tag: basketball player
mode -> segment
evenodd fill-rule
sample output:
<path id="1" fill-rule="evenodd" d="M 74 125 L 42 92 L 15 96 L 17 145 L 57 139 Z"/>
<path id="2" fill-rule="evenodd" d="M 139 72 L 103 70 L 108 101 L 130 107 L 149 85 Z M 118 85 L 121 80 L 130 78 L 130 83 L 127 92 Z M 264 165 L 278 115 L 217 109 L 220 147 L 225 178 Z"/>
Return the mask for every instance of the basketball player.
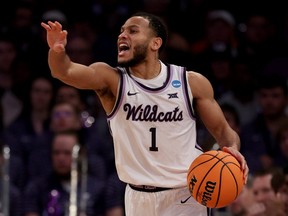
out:
<path id="1" fill-rule="evenodd" d="M 190 195 L 186 181 L 187 170 L 192 161 L 201 153 L 201 149 L 196 143 L 196 131 L 195 118 L 196 114 L 200 116 L 208 129 L 215 138 L 223 150 L 229 152 L 238 159 L 245 174 L 245 182 L 248 174 L 248 168 L 243 157 L 239 152 L 240 142 L 237 133 L 230 128 L 213 96 L 213 92 L 210 82 L 199 73 L 186 71 L 184 67 L 174 65 L 164 64 L 159 58 L 159 53 L 164 47 L 167 36 L 166 28 L 158 18 L 152 15 L 144 13 L 138 13 L 129 18 L 121 28 L 118 38 L 118 67 L 114 68 L 100 61 L 89 66 L 82 65 L 70 60 L 65 51 L 67 40 L 67 31 L 62 29 L 60 22 L 50 22 L 40 24 L 47 30 L 47 41 L 50 48 L 48 60 L 52 75 L 65 83 L 81 89 L 91 89 L 96 92 L 107 114 L 108 121 L 114 141 L 116 166 L 120 180 L 127 183 L 125 195 L 125 210 L 127 216 L 177 216 L 183 215 L 205 216 L 209 215 L 209 209 L 197 203 Z"/>

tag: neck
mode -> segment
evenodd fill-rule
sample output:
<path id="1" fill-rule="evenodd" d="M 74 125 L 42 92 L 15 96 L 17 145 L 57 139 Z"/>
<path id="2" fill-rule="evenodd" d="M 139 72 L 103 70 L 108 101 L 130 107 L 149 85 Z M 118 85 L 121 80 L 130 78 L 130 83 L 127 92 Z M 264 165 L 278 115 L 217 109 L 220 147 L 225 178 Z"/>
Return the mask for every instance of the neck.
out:
<path id="1" fill-rule="evenodd" d="M 129 70 L 131 74 L 139 78 L 144 79 L 152 79 L 156 77 L 160 74 L 161 68 L 161 64 L 159 60 L 158 59 L 152 62 L 145 62 L 136 66 L 133 67 L 129 67 Z"/>

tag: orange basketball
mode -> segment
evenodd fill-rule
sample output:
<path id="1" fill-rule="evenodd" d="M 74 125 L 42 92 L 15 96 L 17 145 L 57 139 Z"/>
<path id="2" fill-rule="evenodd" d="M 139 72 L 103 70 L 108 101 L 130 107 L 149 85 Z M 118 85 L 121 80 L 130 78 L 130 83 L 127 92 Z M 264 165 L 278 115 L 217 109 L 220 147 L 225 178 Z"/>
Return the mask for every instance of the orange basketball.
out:
<path id="1" fill-rule="evenodd" d="M 187 183 L 191 194 L 194 199 L 201 204 L 210 208 L 219 208 L 224 207 L 231 203 L 234 199 L 235 200 L 240 193 L 244 185 L 243 172 L 237 159 L 230 154 L 223 151 L 217 150 L 210 150 L 198 156 L 191 164 L 188 171 L 187 178 Z"/>

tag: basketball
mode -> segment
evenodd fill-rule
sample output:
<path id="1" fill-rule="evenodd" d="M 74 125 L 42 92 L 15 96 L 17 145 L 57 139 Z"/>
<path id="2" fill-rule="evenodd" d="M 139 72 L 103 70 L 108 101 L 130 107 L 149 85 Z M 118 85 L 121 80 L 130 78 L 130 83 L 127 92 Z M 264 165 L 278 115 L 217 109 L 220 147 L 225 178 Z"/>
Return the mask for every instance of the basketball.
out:
<path id="1" fill-rule="evenodd" d="M 243 175 L 245 175 L 241 169 L 240 164 L 235 157 L 230 154 L 223 151 L 217 150 L 210 150 L 199 155 L 191 164 L 188 171 L 187 176 L 187 183 L 191 194 L 194 199 L 199 203 L 210 208 L 218 208 L 225 207 L 238 197 L 243 187 L 244 183 Z"/>

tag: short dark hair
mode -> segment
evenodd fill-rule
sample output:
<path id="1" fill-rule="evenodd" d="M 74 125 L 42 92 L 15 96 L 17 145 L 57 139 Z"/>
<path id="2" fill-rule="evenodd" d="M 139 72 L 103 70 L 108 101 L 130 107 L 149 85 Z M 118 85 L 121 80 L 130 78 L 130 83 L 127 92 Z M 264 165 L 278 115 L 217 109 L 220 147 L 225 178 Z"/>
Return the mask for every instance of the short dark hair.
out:
<path id="1" fill-rule="evenodd" d="M 56 132 L 53 134 L 52 141 L 53 144 L 55 140 L 58 136 L 63 136 L 61 135 L 67 136 L 65 135 L 75 137 L 77 141 L 80 146 L 83 146 L 83 141 L 84 143 L 83 138 L 84 140 L 82 133 L 82 131 L 73 129 L 67 129 L 67 130 Z M 51 145 L 51 148 L 53 148 L 53 145 Z"/>
<path id="2" fill-rule="evenodd" d="M 276 75 L 264 75 L 259 79 L 257 88 L 258 90 L 265 89 L 270 89 L 274 88 L 279 87 L 283 90 L 284 95 L 287 96 L 288 94 L 288 92 L 287 79 L 281 77 Z"/>
<path id="3" fill-rule="evenodd" d="M 149 22 L 149 26 L 153 31 L 156 35 L 156 36 L 161 38 L 163 43 L 159 49 L 159 53 L 165 48 L 167 41 L 168 36 L 167 27 L 164 23 L 164 21 L 159 17 L 149 13 L 145 12 L 138 12 L 133 15 L 132 16 L 132 17 L 139 16 L 144 18 L 148 20 Z"/>
<path id="4" fill-rule="evenodd" d="M 275 193 L 277 193 L 282 186 L 285 185 L 285 175 L 283 170 L 280 166 L 274 173 L 271 180 L 271 185 Z"/>
<path id="5" fill-rule="evenodd" d="M 276 193 L 279 189 L 284 183 L 284 176 L 282 167 L 274 166 L 267 169 L 261 169 L 256 171 L 253 176 L 254 180 L 257 177 L 261 177 L 272 174 L 272 177 L 270 183 L 273 190 Z"/>

